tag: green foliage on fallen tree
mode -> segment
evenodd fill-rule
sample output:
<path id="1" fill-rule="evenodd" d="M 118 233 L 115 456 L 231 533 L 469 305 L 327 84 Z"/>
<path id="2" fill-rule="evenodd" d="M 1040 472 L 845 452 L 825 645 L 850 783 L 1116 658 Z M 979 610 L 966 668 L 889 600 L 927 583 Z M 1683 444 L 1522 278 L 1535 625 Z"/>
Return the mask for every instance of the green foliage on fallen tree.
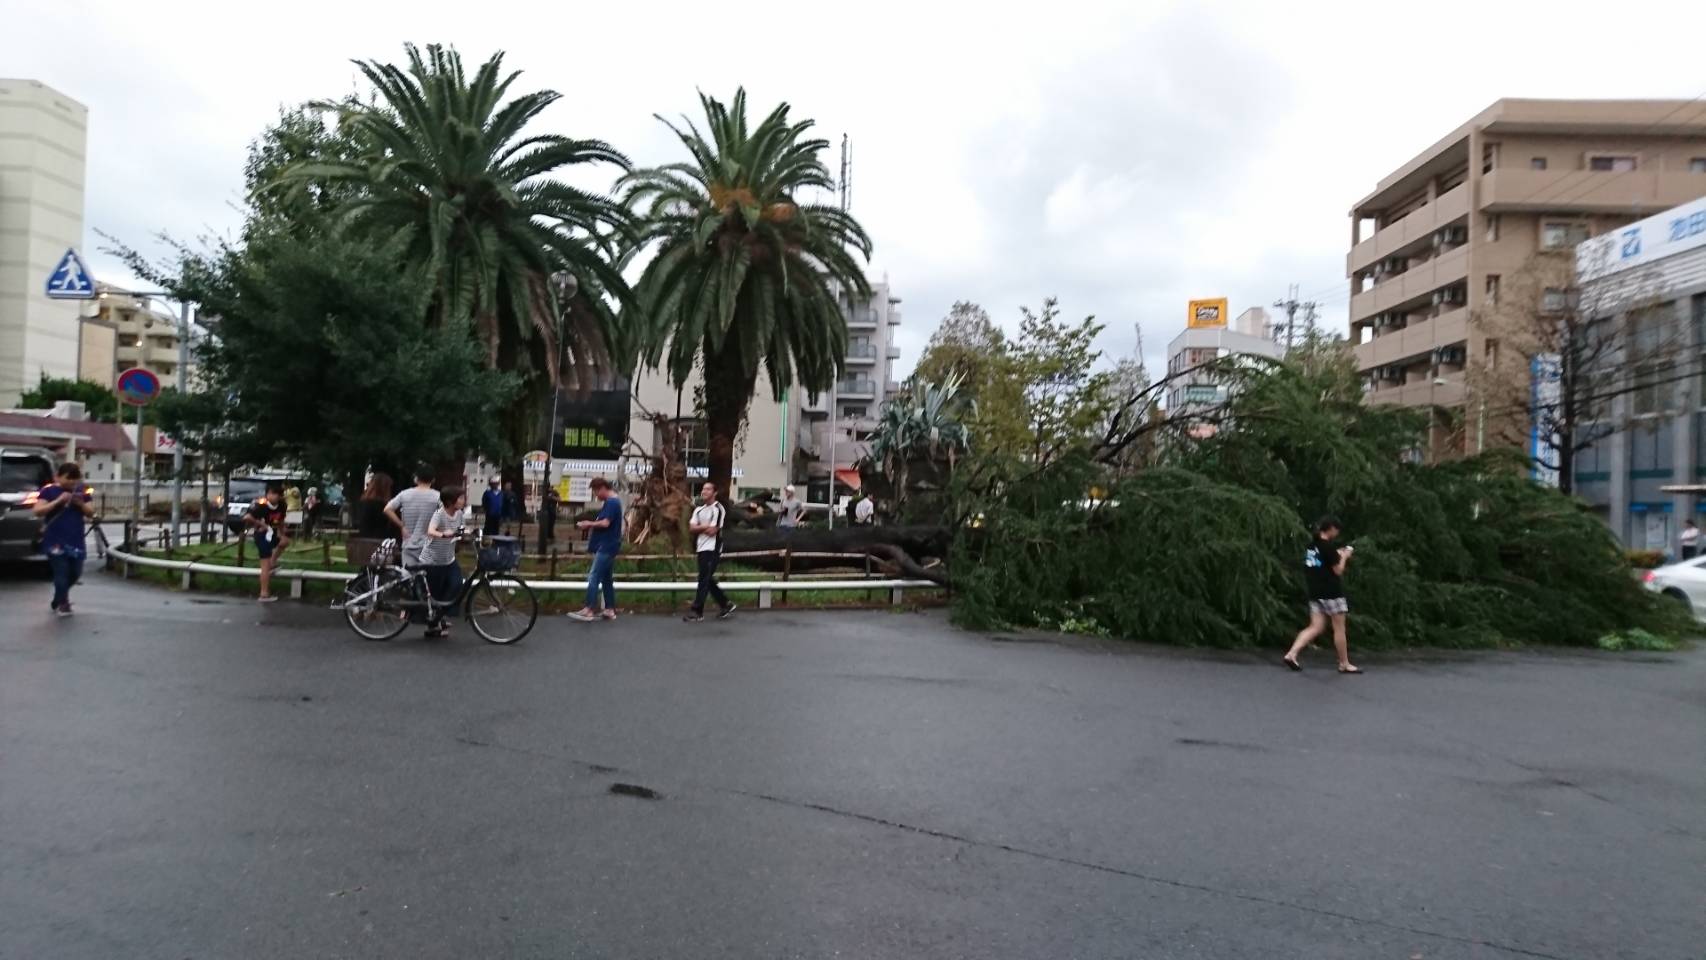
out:
<path id="1" fill-rule="evenodd" d="M 1346 577 L 1355 647 L 1480 646 L 1523 643 L 1593 645 L 1606 634 L 1636 629 L 1671 638 L 1694 629 L 1679 608 L 1643 591 L 1609 530 L 1577 500 L 1531 482 L 1519 457 L 1504 452 L 1437 464 L 1414 463 L 1425 422 L 1415 411 L 1364 406 L 1353 369 L 1331 354 L 1232 372 L 1238 388 L 1210 432 L 1177 422 L 1158 445 L 1160 463 L 1123 480 L 1096 461 L 1094 447 L 1041 468 L 1018 464 L 977 464 L 960 488 L 961 514 L 979 518 L 957 533 L 953 556 L 956 618 L 969 627 L 1091 625 L 1114 635 L 1187 645 L 1282 646 L 1305 620 L 1301 559 L 1311 522 L 1325 514 L 1337 515 L 1357 552 Z"/>

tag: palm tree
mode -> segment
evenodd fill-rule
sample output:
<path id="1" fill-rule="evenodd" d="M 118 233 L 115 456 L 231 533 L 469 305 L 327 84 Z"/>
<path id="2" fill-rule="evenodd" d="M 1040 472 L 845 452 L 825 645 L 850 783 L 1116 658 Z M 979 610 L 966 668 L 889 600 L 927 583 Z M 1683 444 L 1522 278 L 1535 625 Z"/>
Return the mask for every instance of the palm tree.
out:
<path id="1" fill-rule="evenodd" d="M 941 476 L 940 464 L 945 461 L 948 473 L 969 447 L 969 433 L 962 419 L 967 405 L 959 392 L 962 377 L 953 373 L 943 384 L 929 384 L 914 377 L 909 390 L 886 403 L 872 437 L 867 459 L 881 470 L 892 486 L 897 513 L 911 492 L 912 472 L 916 465 L 924 465 Z"/>
<path id="2" fill-rule="evenodd" d="M 828 141 L 803 138 L 813 121 L 789 122 L 789 105 L 783 102 L 750 131 L 743 88 L 728 106 L 701 93 L 706 133 L 684 116 L 680 128 L 659 116 L 686 148 L 691 160 L 629 173 L 625 200 L 640 213 L 640 243 L 657 247 L 635 288 L 649 326 L 642 358 L 649 367 L 665 366 L 674 385 L 684 386 L 698 362 L 704 375 L 703 411 L 709 436 L 709 477 L 727 497 L 733 462 L 733 448 L 762 366 L 779 401 L 796 382 L 816 394 L 829 389 L 844 367 L 848 336 L 841 298 L 869 299 L 870 287 L 850 248 L 869 260 L 871 241 L 855 219 L 836 206 L 802 202 L 803 191 L 834 188 L 828 170 L 818 158 Z"/>
<path id="3" fill-rule="evenodd" d="M 427 314 L 437 324 L 468 324 L 484 347 L 489 366 L 522 371 L 528 386 L 511 425 L 519 443 L 536 427 L 539 401 L 563 380 L 565 367 L 581 381 L 596 368 L 610 368 L 617 320 L 603 293 L 626 299 L 632 295 L 614 263 L 616 238 L 629 228 L 625 208 L 611 198 L 568 185 L 552 175 L 583 164 L 610 163 L 625 171 L 632 167 L 627 158 L 605 142 L 548 134 L 522 135 L 528 124 L 561 95 L 545 89 L 504 100 L 519 71 L 503 74 L 500 51 L 468 78 L 457 51 L 432 44 L 423 51 L 409 44 L 406 68 L 374 61 L 355 61 L 378 93 L 373 102 L 347 101 L 314 105 L 339 116 L 341 131 L 355 142 L 357 158 L 300 163 L 281 174 L 281 186 L 297 181 L 340 182 L 357 188 L 336 213 L 345 228 L 373 237 L 403 237 L 406 260 L 426 276 L 431 293 Z"/>

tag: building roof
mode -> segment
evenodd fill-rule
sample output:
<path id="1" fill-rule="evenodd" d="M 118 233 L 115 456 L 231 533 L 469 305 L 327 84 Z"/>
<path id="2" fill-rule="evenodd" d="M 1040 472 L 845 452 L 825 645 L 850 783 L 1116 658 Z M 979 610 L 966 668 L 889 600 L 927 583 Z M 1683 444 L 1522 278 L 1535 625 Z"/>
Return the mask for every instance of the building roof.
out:
<path id="1" fill-rule="evenodd" d="M 0 441 L 37 446 L 63 447 L 74 438 L 79 451 L 120 453 L 134 450 L 134 446 L 122 426 L 115 424 L 46 416 L 45 411 L 38 413 L 0 412 Z"/>
<path id="2" fill-rule="evenodd" d="M 1352 215 L 1368 206 L 1377 209 L 1394 199 L 1393 187 L 1404 187 L 1400 194 L 1414 188 L 1417 174 L 1441 172 L 1432 168 L 1460 166 L 1463 159 L 1455 154 L 1477 127 L 1496 134 L 1540 133 L 1591 136 L 1706 136 L 1706 100 L 1594 100 L 1505 98 L 1498 100 L 1380 180 L 1375 190 L 1354 204 Z"/>

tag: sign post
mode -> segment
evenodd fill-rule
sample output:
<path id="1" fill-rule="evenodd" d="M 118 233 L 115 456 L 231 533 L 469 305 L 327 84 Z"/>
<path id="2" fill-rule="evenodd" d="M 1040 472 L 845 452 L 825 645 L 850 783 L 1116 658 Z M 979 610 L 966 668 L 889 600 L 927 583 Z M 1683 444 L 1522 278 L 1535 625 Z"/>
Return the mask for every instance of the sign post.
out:
<path id="1" fill-rule="evenodd" d="M 133 487 L 133 529 L 139 526 L 142 518 L 141 503 L 141 485 L 143 461 L 143 408 L 153 401 L 160 393 L 159 379 L 151 372 L 142 368 L 132 368 L 121 373 L 117 381 L 117 391 L 121 402 L 136 407 L 136 427 Z"/>

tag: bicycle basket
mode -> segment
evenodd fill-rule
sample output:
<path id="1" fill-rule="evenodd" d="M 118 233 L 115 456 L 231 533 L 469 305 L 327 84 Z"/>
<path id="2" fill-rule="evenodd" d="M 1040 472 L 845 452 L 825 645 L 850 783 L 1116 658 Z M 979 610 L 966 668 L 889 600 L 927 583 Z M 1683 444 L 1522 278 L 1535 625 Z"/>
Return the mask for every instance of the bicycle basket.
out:
<path id="1" fill-rule="evenodd" d="M 521 543 L 518 538 L 503 536 L 488 537 L 490 546 L 481 547 L 478 552 L 480 567 L 490 572 L 502 572 L 515 569 L 519 564 L 521 556 Z"/>
<path id="2" fill-rule="evenodd" d="M 364 564 L 371 568 L 377 568 L 394 565 L 397 561 L 399 544 L 396 539 L 389 538 L 378 542 L 373 546 Z M 353 543 L 352 544 L 352 560 L 354 552 Z"/>

